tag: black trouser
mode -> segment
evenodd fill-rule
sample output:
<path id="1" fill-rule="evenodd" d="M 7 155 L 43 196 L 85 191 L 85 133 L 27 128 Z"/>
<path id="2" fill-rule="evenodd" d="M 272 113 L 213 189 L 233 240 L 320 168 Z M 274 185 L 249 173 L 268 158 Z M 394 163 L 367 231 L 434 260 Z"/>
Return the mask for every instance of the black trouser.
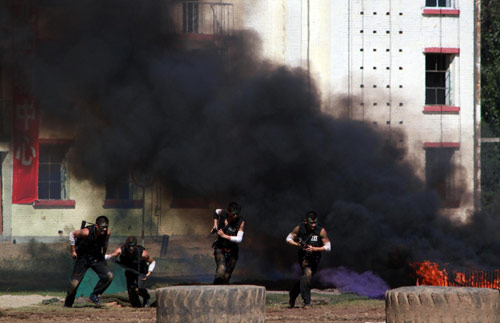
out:
<path id="1" fill-rule="evenodd" d="M 130 304 L 134 307 L 141 307 L 145 306 L 150 297 L 150 296 L 147 290 L 144 286 L 146 282 L 142 280 L 145 276 L 145 274 L 138 275 L 129 271 L 125 271 L 125 274 L 127 286 L 127 290 L 129 297 Z M 140 302 L 139 296 L 143 297 L 143 303 Z"/>
<path id="2" fill-rule="evenodd" d="M 238 257 L 238 249 L 228 249 L 214 247 L 214 254 L 216 265 L 217 266 L 214 280 L 214 284 L 218 285 L 221 284 L 228 284 L 237 261 Z"/>
<path id="3" fill-rule="evenodd" d="M 311 284 L 312 276 L 316 273 L 319 263 L 320 258 L 312 257 L 307 257 L 299 256 L 299 262 L 302 271 L 302 275 L 299 281 L 295 283 L 290 292 L 290 300 L 293 304 L 300 293 L 304 301 L 304 305 L 309 305 L 311 301 Z"/>
<path id="4" fill-rule="evenodd" d="M 94 289 L 93 294 L 99 295 L 103 293 L 108 287 L 111 283 L 113 279 L 113 274 L 108 268 L 105 260 L 100 260 L 89 258 L 77 258 L 74 265 L 70 283 L 65 301 L 65 305 L 70 307 L 73 305 L 78 287 L 83 279 L 86 272 L 90 267 L 98 276 L 99 280 Z"/>

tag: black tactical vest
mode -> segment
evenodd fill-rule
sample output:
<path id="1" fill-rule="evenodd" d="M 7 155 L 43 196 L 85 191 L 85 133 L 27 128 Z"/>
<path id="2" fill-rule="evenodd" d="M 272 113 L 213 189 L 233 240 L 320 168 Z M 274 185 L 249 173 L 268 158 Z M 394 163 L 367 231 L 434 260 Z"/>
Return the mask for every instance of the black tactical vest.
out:
<path id="1" fill-rule="evenodd" d="M 228 217 L 228 213 L 226 210 L 222 210 L 221 214 L 218 217 L 218 229 L 222 229 L 225 234 L 231 236 L 236 236 L 243 221 L 243 219 L 241 216 L 237 216 L 234 220 L 230 222 L 226 225 L 225 222 Z M 216 247 L 220 248 L 236 250 L 239 248 L 237 243 L 223 238 L 219 236 L 215 244 Z"/>
<path id="2" fill-rule="evenodd" d="M 301 240 L 303 244 L 308 245 L 315 247 L 322 247 L 323 245 L 322 238 L 321 240 L 320 233 L 323 227 L 320 225 L 318 223 L 313 231 L 308 231 L 305 223 L 301 223 L 298 230 L 297 237 Z M 310 255 L 314 257 L 321 258 L 321 252 L 311 252 Z M 298 252 L 301 254 L 307 255 L 308 253 L 304 252 L 302 249 Z"/>
<path id="3" fill-rule="evenodd" d="M 120 263 L 125 266 L 132 269 L 144 274 L 147 273 L 147 269 L 148 265 L 146 261 L 142 260 L 142 255 L 145 248 L 141 246 L 137 246 L 132 254 L 127 249 L 124 244 L 121 248 Z"/>
<path id="4" fill-rule="evenodd" d="M 106 242 L 106 235 L 100 235 L 95 225 L 91 225 L 86 227 L 89 231 L 89 235 L 85 238 L 76 238 L 75 247 L 77 254 L 79 258 L 89 258 L 95 260 L 100 260 L 104 259 L 104 254 L 103 250 L 105 246 Z"/>

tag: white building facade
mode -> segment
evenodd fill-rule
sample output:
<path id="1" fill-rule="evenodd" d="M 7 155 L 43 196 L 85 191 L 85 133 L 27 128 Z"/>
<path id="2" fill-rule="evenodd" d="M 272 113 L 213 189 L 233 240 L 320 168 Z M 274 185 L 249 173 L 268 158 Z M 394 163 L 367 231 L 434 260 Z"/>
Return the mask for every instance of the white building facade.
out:
<path id="1" fill-rule="evenodd" d="M 441 198 L 442 213 L 465 221 L 474 210 L 479 174 L 475 162 L 478 151 L 478 103 L 475 99 L 475 1 L 440 0 L 260 0 L 245 6 L 245 19 L 242 27 L 256 30 L 262 37 L 265 57 L 276 62 L 308 69 L 322 93 L 325 111 L 335 115 L 369 123 L 388 131 L 393 142 L 408 150 L 408 158 L 416 167 L 418 175 L 437 191 Z"/>

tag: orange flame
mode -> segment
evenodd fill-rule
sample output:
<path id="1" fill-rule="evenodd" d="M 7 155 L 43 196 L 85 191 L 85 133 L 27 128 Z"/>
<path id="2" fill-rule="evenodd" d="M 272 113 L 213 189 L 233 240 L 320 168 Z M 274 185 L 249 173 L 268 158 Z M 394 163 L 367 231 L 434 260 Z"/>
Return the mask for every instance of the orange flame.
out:
<path id="1" fill-rule="evenodd" d="M 500 289 L 500 270 L 489 271 L 483 271 L 474 269 L 468 272 L 451 271 L 449 274 L 446 269 L 440 269 L 437 263 L 427 261 L 417 262 L 410 264 L 415 271 L 417 278 L 417 285 L 444 286 L 469 287 L 489 288 Z"/>

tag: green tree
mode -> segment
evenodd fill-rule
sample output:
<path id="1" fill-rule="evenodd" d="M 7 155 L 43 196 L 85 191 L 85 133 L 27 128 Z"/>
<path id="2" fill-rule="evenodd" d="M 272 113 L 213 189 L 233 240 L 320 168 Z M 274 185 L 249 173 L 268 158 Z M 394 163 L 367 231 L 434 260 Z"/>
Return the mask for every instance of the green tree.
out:
<path id="1" fill-rule="evenodd" d="M 498 137 L 500 134 L 500 113 L 499 109 L 500 105 L 500 1 L 496 0 L 482 0 L 481 7 L 481 94 L 482 126 L 482 137 Z M 482 144 L 481 151 L 481 204 L 483 208 L 487 208 L 493 204 L 500 194 L 500 145 L 496 143 Z"/>
<path id="2" fill-rule="evenodd" d="M 482 119 L 489 124 L 493 132 L 497 134 L 500 133 L 500 113 L 499 109 L 500 105 L 500 1 L 496 0 L 482 0 L 481 9 L 481 99 Z"/>

